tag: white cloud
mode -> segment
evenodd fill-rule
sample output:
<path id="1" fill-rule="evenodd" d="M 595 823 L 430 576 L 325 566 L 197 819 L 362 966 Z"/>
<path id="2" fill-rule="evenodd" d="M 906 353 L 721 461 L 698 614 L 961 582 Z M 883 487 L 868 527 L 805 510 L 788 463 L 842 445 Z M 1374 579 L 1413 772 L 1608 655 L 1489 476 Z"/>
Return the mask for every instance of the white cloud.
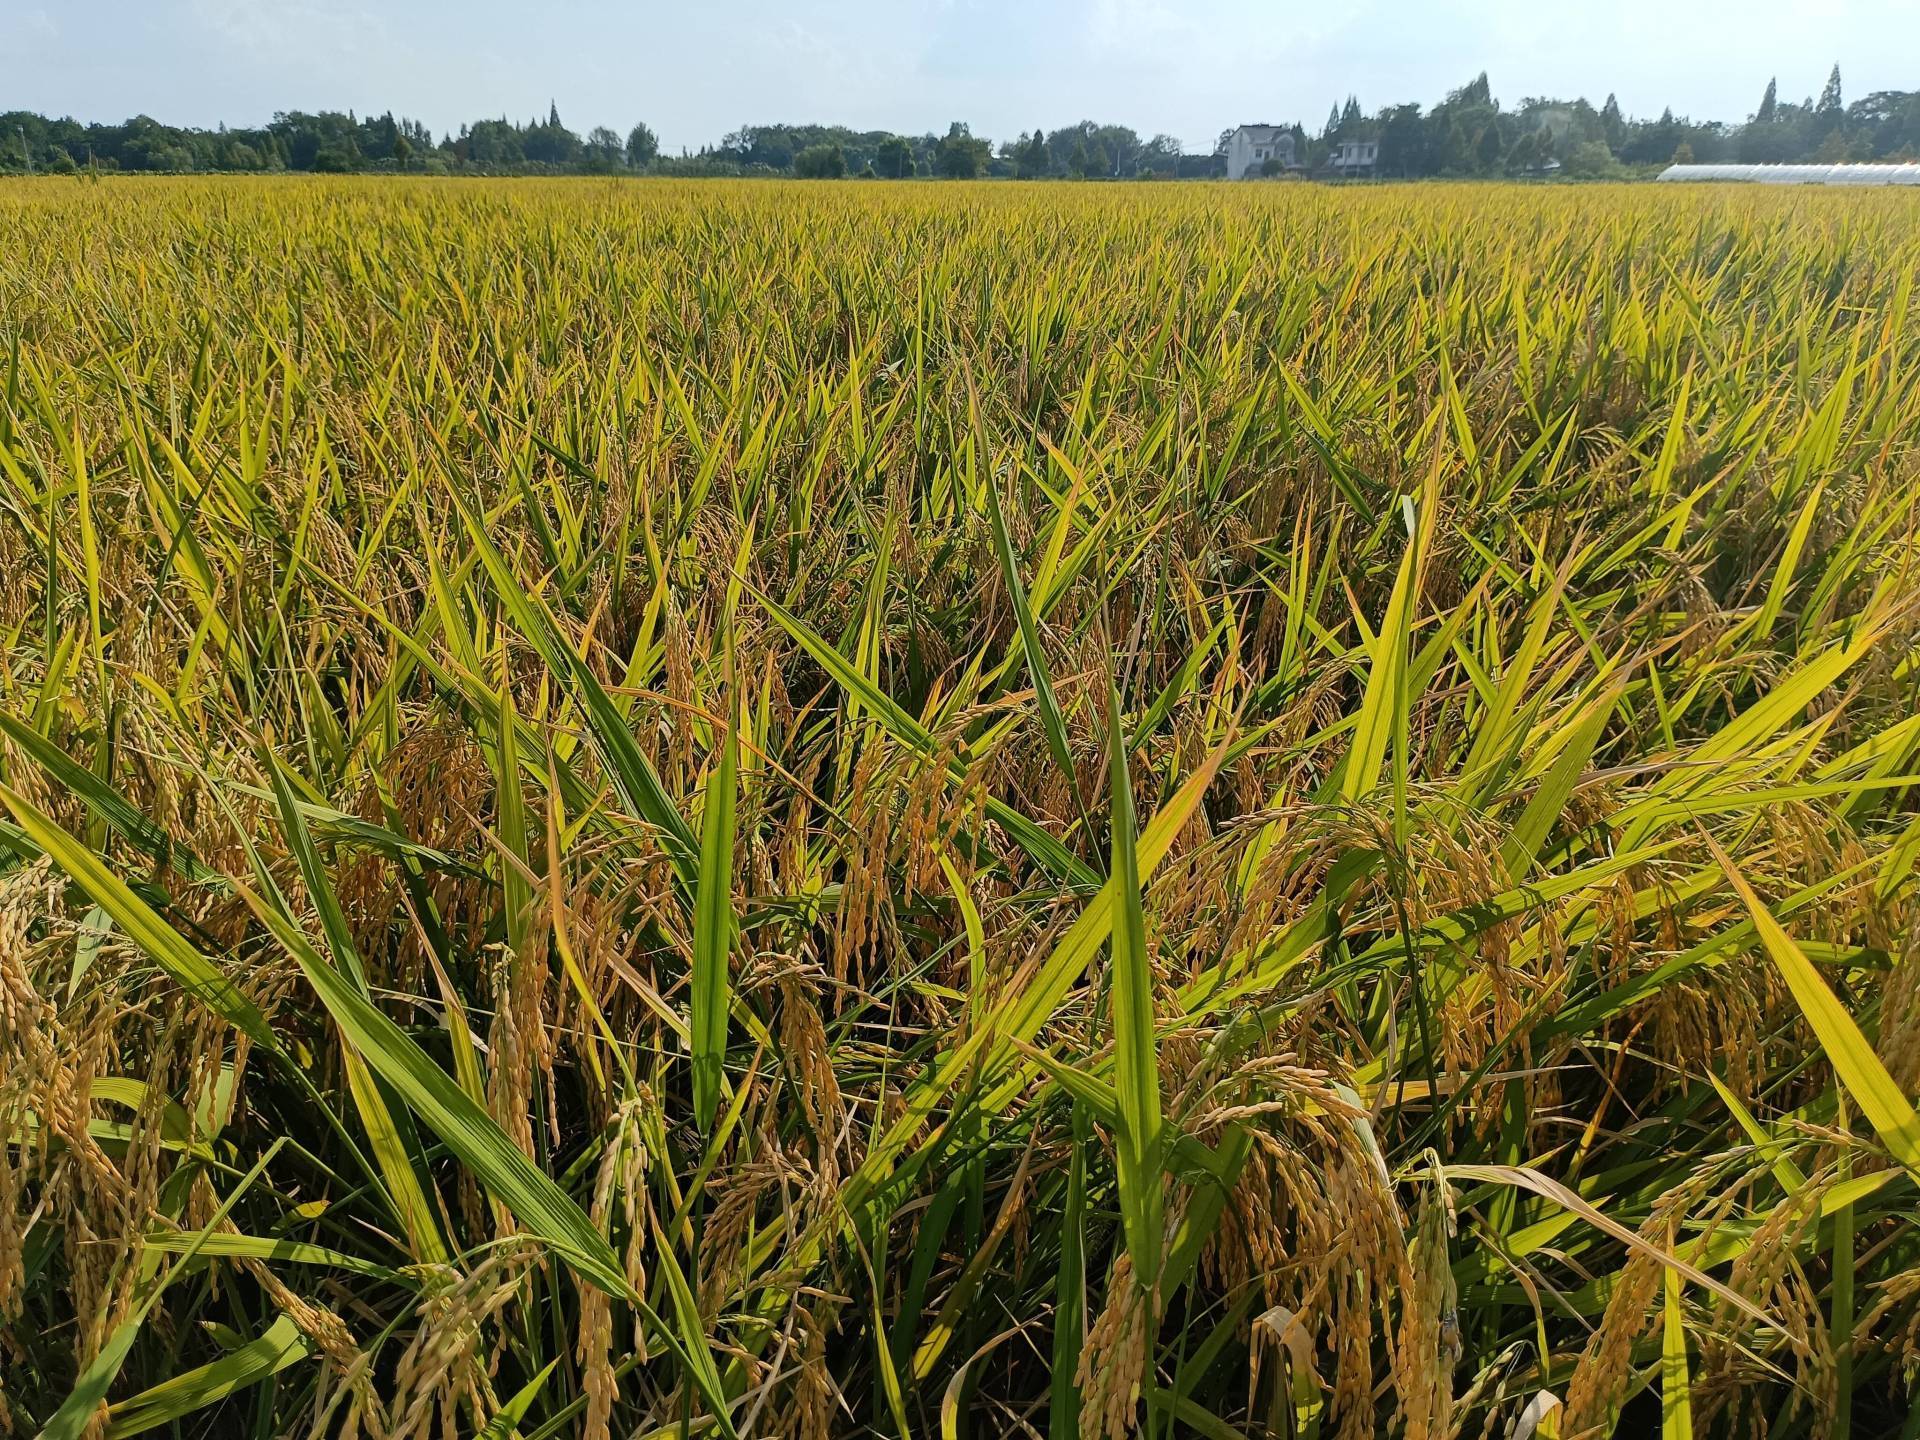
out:
<path id="1" fill-rule="evenodd" d="M 0 57 L 12 62 L 43 48 L 59 38 L 60 28 L 45 7 L 23 7 L 0 17 Z"/>
<path id="2" fill-rule="evenodd" d="M 281 62 L 309 63 L 322 56 L 350 55 L 384 45 L 389 38 L 383 18 L 358 0 L 280 0 L 270 5 L 252 0 L 191 0 L 191 16 L 216 38 L 259 57 Z"/>

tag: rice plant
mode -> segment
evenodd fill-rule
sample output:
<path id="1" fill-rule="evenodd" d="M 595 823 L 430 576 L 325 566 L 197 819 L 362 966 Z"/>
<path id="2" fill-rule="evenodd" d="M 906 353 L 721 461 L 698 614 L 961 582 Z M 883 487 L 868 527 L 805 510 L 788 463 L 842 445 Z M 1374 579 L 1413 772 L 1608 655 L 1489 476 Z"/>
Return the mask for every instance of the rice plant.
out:
<path id="1" fill-rule="evenodd" d="M 52 1437 L 1179 1436 L 1911 1435 L 1920 1351 L 1920 881 L 1920 547 L 1920 225 L 1907 195 L 1588 188 L 854 187 L 267 179 L 0 184 L 0 803 L 0 1429 Z"/>

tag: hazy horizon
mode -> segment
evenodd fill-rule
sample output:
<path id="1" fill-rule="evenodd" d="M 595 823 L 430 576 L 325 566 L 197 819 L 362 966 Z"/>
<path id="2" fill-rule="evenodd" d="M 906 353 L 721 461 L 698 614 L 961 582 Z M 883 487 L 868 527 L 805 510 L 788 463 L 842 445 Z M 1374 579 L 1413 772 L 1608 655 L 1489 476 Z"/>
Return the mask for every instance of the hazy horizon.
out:
<path id="1" fill-rule="evenodd" d="M 1920 88 L 1920 6 L 1895 0 L 1771 0 L 1680 8 L 1633 0 L 1574 15 L 1507 0 L 1429 5 L 1371 0 L 1329 11 L 1278 16 L 1252 0 L 1203 0 L 1181 7 L 1157 0 L 918 0 L 831 5 L 740 0 L 723 12 L 557 0 L 533 16 L 495 0 L 377 9 L 365 0 L 294 0 L 268 7 L 251 0 L 103 0 L 81 22 L 47 4 L 14 6 L 0 20 L 7 107 L 111 123 L 141 112 L 180 126 L 260 125 L 277 109 L 392 111 L 420 120 L 440 135 L 476 118 L 544 116 L 551 100 L 574 130 L 648 122 L 668 153 L 712 143 L 742 124 L 787 121 L 924 134 L 960 118 L 994 140 L 1087 118 L 1178 136 L 1189 151 L 1209 149 L 1218 131 L 1244 121 L 1319 123 L 1350 93 L 1369 111 L 1404 101 L 1430 105 L 1483 69 L 1506 105 L 1530 94 L 1601 101 L 1612 91 L 1629 115 L 1657 115 L 1664 106 L 1699 120 L 1742 121 L 1775 75 L 1782 100 L 1816 95 L 1837 62 L 1849 101 L 1877 89 Z"/>

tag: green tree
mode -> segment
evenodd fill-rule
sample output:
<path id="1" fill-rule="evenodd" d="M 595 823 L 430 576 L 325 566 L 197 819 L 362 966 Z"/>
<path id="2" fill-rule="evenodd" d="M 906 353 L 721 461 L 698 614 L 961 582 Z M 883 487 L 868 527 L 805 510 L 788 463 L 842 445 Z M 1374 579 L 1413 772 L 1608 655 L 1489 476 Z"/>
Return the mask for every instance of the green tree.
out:
<path id="1" fill-rule="evenodd" d="M 1832 70 L 1814 110 L 1813 117 L 1813 133 L 1816 138 L 1826 138 L 1843 128 L 1845 114 L 1842 99 L 1841 71 L 1836 63 Z"/>
<path id="2" fill-rule="evenodd" d="M 1091 162 L 1084 140 L 1074 144 L 1068 160 L 1068 169 L 1075 178 L 1084 180 L 1087 176 Z"/>
<path id="3" fill-rule="evenodd" d="M 1406 104 L 1385 111 L 1379 137 L 1378 168 L 1382 173 L 1408 177 L 1432 173 L 1431 147 L 1428 138 L 1428 127 L 1417 104 Z"/>
<path id="4" fill-rule="evenodd" d="M 284 153 L 288 167 L 297 170 L 320 169 L 319 156 L 323 149 L 334 151 L 326 163 L 336 168 L 356 169 L 361 157 L 360 128 L 351 116 L 334 112 L 307 113 L 297 111 L 276 113 L 268 128 Z M 163 168 L 152 160 L 153 151 L 175 144 L 166 128 L 143 116 L 128 122 L 129 140 L 119 157 L 130 169 Z"/>
<path id="5" fill-rule="evenodd" d="M 1815 163 L 1829 164 L 1845 162 L 1850 158 L 1850 145 L 1843 131 L 1836 129 L 1828 133 L 1813 152 L 1811 158 Z"/>
<path id="6" fill-rule="evenodd" d="M 1050 167 L 1050 160 L 1043 131 L 1037 127 L 1030 136 L 1025 137 L 1016 152 L 1016 170 L 1020 178 L 1029 179 L 1041 178 L 1047 174 Z"/>
<path id="7" fill-rule="evenodd" d="M 378 118 L 370 117 L 359 125 L 360 150 L 367 159 L 394 159 L 396 146 L 402 137 L 400 129 L 390 110 Z"/>
<path id="8" fill-rule="evenodd" d="M 1684 136 L 1684 128 L 1673 114 L 1671 107 L 1666 107 L 1657 121 L 1635 125 L 1634 132 L 1621 157 L 1634 163 L 1647 164 L 1661 163 L 1667 160 Z"/>
<path id="9" fill-rule="evenodd" d="M 1146 168 L 1157 174 L 1177 174 L 1183 148 L 1178 138 L 1165 133 L 1157 133 L 1142 148 L 1142 159 Z"/>
<path id="10" fill-rule="evenodd" d="M 1108 124 L 1095 127 L 1092 140 L 1105 155 L 1105 162 L 1100 172 L 1108 176 L 1130 174 L 1137 168 L 1143 147 L 1137 132 L 1128 126 Z"/>
<path id="11" fill-rule="evenodd" d="M 1765 125 L 1773 123 L 1777 113 L 1777 82 L 1775 78 L 1770 78 L 1765 89 L 1761 103 L 1753 118 L 1756 124 Z"/>
<path id="12" fill-rule="evenodd" d="M 1487 75 L 1483 71 L 1467 84 L 1450 92 L 1442 103 L 1434 108 L 1429 127 L 1433 151 L 1432 170 L 1449 174 L 1483 173 L 1497 166 L 1499 154 L 1504 152 L 1505 136 L 1495 127 L 1493 141 L 1485 140 L 1485 131 L 1497 126 L 1500 113 L 1498 103 L 1493 99 Z"/>
<path id="13" fill-rule="evenodd" d="M 1617 152 L 1624 143 L 1626 136 L 1626 124 L 1616 97 L 1613 93 L 1609 93 L 1600 112 L 1600 119 L 1604 141 L 1610 149 Z"/>
<path id="14" fill-rule="evenodd" d="M 837 143 L 823 143 L 810 146 L 799 152 L 794 161 L 795 175 L 805 179 L 842 179 L 849 173 L 843 147 Z"/>
<path id="15" fill-rule="evenodd" d="M 1816 113 L 1831 115 L 1837 117 L 1843 113 L 1842 84 L 1839 66 L 1834 64 L 1816 107 Z"/>
<path id="16" fill-rule="evenodd" d="M 1498 125 L 1489 122 L 1480 132 L 1475 145 L 1475 160 L 1478 167 L 1485 172 L 1499 168 L 1505 149 Z"/>
<path id="17" fill-rule="evenodd" d="M 463 161 L 484 167 L 509 167 L 518 165 L 526 158 L 521 130 L 503 117 L 497 120 L 476 121 L 456 143 L 456 153 Z"/>
<path id="18" fill-rule="evenodd" d="M 582 152 L 583 165 L 590 173 L 607 174 L 620 168 L 624 158 L 624 146 L 617 132 L 606 126 L 598 126 L 591 130 L 585 140 Z"/>
<path id="19" fill-rule="evenodd" d="M 990 142 L 973 136 L 966 122 L 955 121 L 936 147 L 935 168 L 942 177 L 953 179 L 976 179 L 985 168 L 991 153 Z"/>
<path id="20" fill-rule="evenodd" d="M 559 167 L 576 163 L 581 157 L 582 141 L 560 121 L 556 105 L 550 102 L 549 118 L 543 123 L 530 125 L 527 129 L 522 144 L 526 159 L 533 162 Z"/>
<path id="21" fill-rule="evenodd" d="M 888 135 L 881 141 L 876 149 L 873 162 L 874 167 L 880 177 L 890 179 L 903 179 L 913 175 L 913 158 L 911 146 L 905 138 L 898 135 Z"/>
<path id="22" fill-rule="evenodd" d="M 1563 161 L 1563 173 L 1569 177 L 1590 179 L 1605 178 L 1618 174 L 1620 167 L 1605 144 L 1600 141 L 1590 141 L 1574 146 Z"/>
<path id="23" fill-rule="evenodd" d="M 646 168 L 657 159 L 659 147 L 657 135 L 647 123 L 641 122 L 633 126 L 627 137 L 625 151 L 628 166 L 637 170 Z"/>
<path id="24" fill-rule="evenodd" d="M 1436 148 L 1436 173 L 1449 174 L 1467 173 L 1472 163 L 1472 138 L 1457 114 L 1448 114 L 1442 122 L 1437 115 L 1438 141 Z"/>

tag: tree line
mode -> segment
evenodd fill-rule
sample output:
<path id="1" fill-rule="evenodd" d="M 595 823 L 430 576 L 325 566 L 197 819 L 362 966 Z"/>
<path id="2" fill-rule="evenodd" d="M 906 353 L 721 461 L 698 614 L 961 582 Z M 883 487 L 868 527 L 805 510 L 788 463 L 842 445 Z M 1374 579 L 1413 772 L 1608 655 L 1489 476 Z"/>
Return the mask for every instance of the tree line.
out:
<path id="1" fill-rule="evenodd" d="M 1576 176 L 1605 177 L 1681 163 L 1871 162 L 1920 159 L 1920 91 L 1876 91 L 1850 104 L 1844 103 L 1840 70 L 1834 66 L 1820 96 L 1797 103 L 1780 100 L 1776 81 L 1768 80 L 1759 105 L 1743 122 L 1695 121 L 1666 109 L 1655 119 L 1625 117 L 1613 94 L 1597 109 L 1585 99 L 1526 98 L 1508 110 L 1494 98 L 1484 73 L 1426 112 L 1416 105 L 1394 106 L 1368 117 L 1352 99 L 1332 113 L 1317 143 L 1324 148 L 1345 139 L 1377 139 L 1379 172 L 1399 176 L 1558 172 Z"/>
<path id="2" fill-rule="evenodd" d="M 749 124 L 698 150 L 665 156 L 648 124 L 575 132 L 551 105 L 546 118 L 475 120 L 437 138 L 420 122 L 385 114 L 285 111 L 258 128 L 181 128 L 140 115 L 119 124 L 82 123 L 18 110 L 0 116 L 0 172 L 106 170 L 173 172 L 255 171 L 564 174 L 792 175 L 807 178 L 1204 178 L 1224 174 L 1228 129 L 1207 152 L 1189 152 L 1170 134 L 1143 137 L 1125 125 L 1089 121 L 1050 130 L 1037 126 L 997 145 L 957 120 L 943 133 L 913 135 L 821 125 Z M 1666 110 L 1656 119 L 1626 117 L 1612 94 L 1597 109 L 1588 100 L 1529 97 L 1508 108 L 1495 98 L 1484 72 L 1430 108 L 1404 103 L 1367 113 L 1354 96 L 1334 108 L 1317 133 L 1295 123 L 1295 167 L 1312 173 L 1344 140 L 1378 141 L 1377 173 L 1405 177 L 1556 173 L 1600 178 L 1680 162 L 1872 161 L 1920 158 L 1920 91 L 1880 91 L 1846 104 L 1837 65 L 1818 99 L 1783 100 L 1770 80 L 1755 111 L 1742 122 L 1695 121 Z"/>

